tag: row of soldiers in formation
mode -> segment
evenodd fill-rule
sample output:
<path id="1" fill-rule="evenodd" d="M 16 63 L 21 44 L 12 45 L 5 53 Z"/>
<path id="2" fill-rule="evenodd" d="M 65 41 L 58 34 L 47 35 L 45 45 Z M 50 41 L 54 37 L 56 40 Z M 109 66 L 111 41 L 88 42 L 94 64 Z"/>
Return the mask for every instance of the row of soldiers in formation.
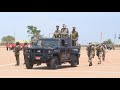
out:
<path id="1" fill-rule="evenodd" d="M 66 29 L 66 25 L 64 23 L 63 26 L 61 30 L 60 30 L 58 25 L 57 24 L 56 29 L 53 36 L 55 38 L 62 38 L 69 37 L 70 36 L 72 40 L 73 39 L 76 39 L 77 40 L 79 36 L 77 30 L 76 32 L 76 27 L 73 27 L 73 29 L 70 35 L 69 35 L 69 31 L 67 27 Z"/>
<path id="2" fill-rule="evenodd" d="M 101 64 L 102 59 L 104 62 L 105 58 L 105 52 L 106 46 L 103 42 L 102 44 L 97 44 L 96 46 L 93 44 L 89 43 L 88 47 L 86 48 L 88 57 L 89 66 L 92 66 L 92 59 L 93 59 L 95 55 L 95 51 L 96 51 L 96 55 L 97 55 L 99 62 L 98 60 L 98 64 Z"/>

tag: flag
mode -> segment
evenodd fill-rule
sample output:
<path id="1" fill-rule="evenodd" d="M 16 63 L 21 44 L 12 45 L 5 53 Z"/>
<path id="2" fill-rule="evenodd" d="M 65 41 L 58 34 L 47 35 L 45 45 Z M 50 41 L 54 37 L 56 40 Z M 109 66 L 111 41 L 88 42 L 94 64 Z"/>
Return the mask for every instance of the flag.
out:
<path id="1" fill-rule="evenodd" d="M 101 37 L 102 39 L 102 31 L 100 35 Z"/>
<path id="2" fill-rule="evenodd" d="M 114 38 L 116 39 L 116 33 Z"/>

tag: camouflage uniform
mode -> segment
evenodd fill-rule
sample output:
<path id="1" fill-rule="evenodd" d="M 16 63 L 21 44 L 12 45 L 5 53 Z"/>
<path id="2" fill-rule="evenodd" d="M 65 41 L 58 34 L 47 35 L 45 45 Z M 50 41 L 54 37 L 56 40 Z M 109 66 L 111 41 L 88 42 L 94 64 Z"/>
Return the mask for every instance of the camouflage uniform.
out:
<path id="1" fill-rule="evenodd" d="M 63 28 L 61 30 L 61 37 L 64 38 L 69 37 L 69 32 L 68 28 L 65 27 L 65 24 L 63 24 Z"/>
<path id="2" fill-rule="evenodd" d="M 101 58 L 102 58 L 104 62 L 105 58 L 105 49 L 104 45 L 97 45 L 96 50 L 96 55 L 97 55 L 99 60 L 98 63 L 99 64 L 101 64 Z"/>
<path id="3" fill-rule="evenodd" d="M 88 58 L 89 66 L 92 66 L 92 58 L 94 58 L 95 54 L 95 50 L 94 45 L 89 45 L 87 48 L 87 49 Z"/>
<path id="4" fill-rule="evenodd" d="M 25 63 L 25 62 L 26 50 L 28 47 L 27 43 L 25 43 L 23 47 L 23 51 L 24 61 L 24 65 Z"/>
<path id="5" fill-rule="evenodd" d="M 33 46 L 37 44 L 37 40 L 38 41 L 40 37 L 36 35 L 33 35 L 31 38 L 31 42 Z"/>
<path id="6" fill-rule="evenodd" d="M 81 49 L 81 44 L 79 44 L 79 52 Z"/>
<path id="7" fill-rule="evenodd" d="M 70 35 L 70 36 L 72 40 L 72 46 L 76 46 L 76 41 L 77 41 L 79 36 L 77 31 L 74 30 L 77 28 L 73 27 L 73 30 L 71 34 Z"/>
<path id="8" fill-rule="evenodd" d="M 59 26 L 56 26 L 56 31 L 55 29 L 54 36 L 52 37 L 59 38 L 61 37 L 61 31 L 59 30 Z"/>
<path id="9" fill-rule="evenodd" d="M 19 61 L 19 57 L 20 53 L 19 52 L 21 49 L 18 42 L 17 41 L 16 46 L 14 50 L 16 59 L 16 66 L 19 66 L 20 62 Z"/>

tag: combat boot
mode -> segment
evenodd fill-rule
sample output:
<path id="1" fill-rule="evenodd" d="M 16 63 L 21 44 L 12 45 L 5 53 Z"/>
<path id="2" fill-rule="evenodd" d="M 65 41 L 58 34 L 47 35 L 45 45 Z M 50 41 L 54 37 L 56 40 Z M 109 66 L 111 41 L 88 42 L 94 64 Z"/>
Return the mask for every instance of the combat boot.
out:
<path id="1" fill-rule="evenodd" d="M 98 64 L 101 64 L 101 61 L 99 61 Z"/>
<path id="2" fill-rule="evenodd" d="M 90 61 L 89 66 L 92 66 L 92 62 L 91 63 Z"/>
<path id="3" fill-rule="evenodd" d="M 103 58 L 103 61 L 105 61 L 105 58 Z"/>

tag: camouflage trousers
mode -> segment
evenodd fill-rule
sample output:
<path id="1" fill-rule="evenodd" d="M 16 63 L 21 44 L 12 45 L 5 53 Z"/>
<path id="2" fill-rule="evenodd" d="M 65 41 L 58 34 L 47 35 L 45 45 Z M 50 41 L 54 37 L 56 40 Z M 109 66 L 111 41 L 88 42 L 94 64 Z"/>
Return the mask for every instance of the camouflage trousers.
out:
<path id="1" fill-rule="evenodd" d="M 15 55 L 16 60 L 16 64 L 19 65 L 20 64 L 19 59 L 19 55 Z"/>
<path id="2" fill-rule="evenodd" d="M 104 62 L 105 58 L 105 52 L 97 52 L 98 59 L 98 61 L 99 59 L 98 64 L 101 64 L 101 60 L 103 60 Z"/>
<path id="3" fill-rule="evenodd" d="M 93 51 L 92 53 L 88 53 L 88 62 L 92 63 L 90 62 L 92 62 L 92 58 L 94 58 L 95 54 Z"/>

